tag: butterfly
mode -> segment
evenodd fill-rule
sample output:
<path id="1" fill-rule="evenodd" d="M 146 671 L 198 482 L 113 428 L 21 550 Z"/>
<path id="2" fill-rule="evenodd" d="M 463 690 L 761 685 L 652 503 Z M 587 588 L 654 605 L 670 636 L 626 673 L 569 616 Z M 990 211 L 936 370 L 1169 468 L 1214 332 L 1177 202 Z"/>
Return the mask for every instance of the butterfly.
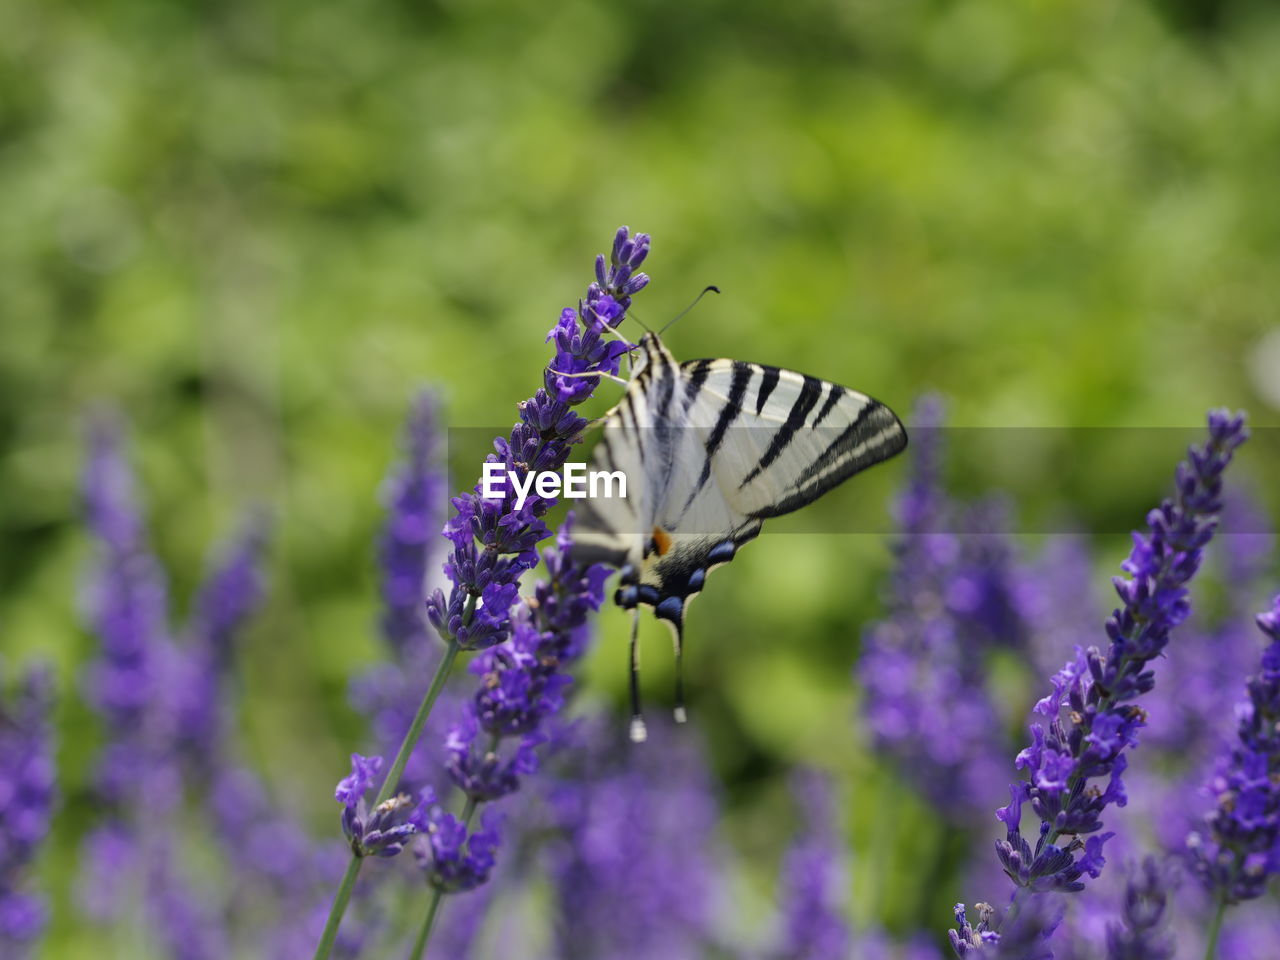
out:
<path id="1" fill-rule="evenodd" d="M 640 742 L 647 736 L 639 705 L 638 607 L 645 604 L 672 629 L 676 662 L 676 721 L 685 722 L 682 666 L 685 613 L 711 570 L 732 560 L 742 546 L 758 535 L 765 520 L 802 508 L 856 473 L 897 454 L 907 446 L 906 430 L 890 408 L 859 392 L 791 370 L 724 358 L 677 362 L 656 333 L 646 332 L 640 340 L 624 397 L 605 416 L 592 467 L 607 472 L 622 471 L 630 484 L 626 497 L 586 499 L 572 535 L 575 562 L 604 562 L 621 572 L 614 602 L 634 612 L 630 644 L 631 739 Z"/>

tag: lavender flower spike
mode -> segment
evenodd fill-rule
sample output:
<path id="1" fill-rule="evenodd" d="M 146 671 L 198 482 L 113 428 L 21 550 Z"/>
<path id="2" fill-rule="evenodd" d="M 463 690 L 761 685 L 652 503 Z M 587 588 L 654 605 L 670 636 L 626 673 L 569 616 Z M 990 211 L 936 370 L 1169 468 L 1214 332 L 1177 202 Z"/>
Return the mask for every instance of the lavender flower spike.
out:
<path id="1" fill-rule="evenodd" d="M 459 650 L 491 650 L 507 643 L 515 635 L 520 576 L 538 564 L 538 544 L 552 534 L 542 519 L 557 501 L 531 495 L 518 508 L 515 487 L 508 483 L 502 497 L 484 497 L 482 485 L 452 500 L 455 512 L 443 529 L 452 548 L 443 568 L 451 589 L 434 591 L 426 600 L 425 618 L 445 643 L 445 654 L 373 805 L 390 800 Z M 588 422 L 571 409 L 591 395 L 602 373 L 615 374 L 630 345 L 614 336 L 634 293 L 647 284 L 647 278 L 635 272 L 648 254 L 649 237 L 620 229 L 615 238 L 610 270 L 597 261 L 597 278 L 576 310 L 566 309 L 546 338 L 556 343 L 556 355 L 543 373 L 544 388 L 518 406 L 519 418 L 508 437 L 497 437 L 487 461 L 503 464 L 505 477 L 561 468 Z M 484 798 L 514 789 L 513 775 L 531 768 L 530 742 L 523 743 L 506 767 L 496 756 L 497 740 L 504 735 L 486 723 L 483 709 L 477 709 L 478 725 L 494 738 L 477 763 L 469 763 L 471 726 L 465 723 L 450 736 L 451 774 L 472 791 L 469 812 Z M 354 856 L 339 887 L 314 958 L 324 960 L 330 953 L 362 859 Z M 579 600 L 568 599 L 571 622 L 554 642 L 566 654 L 582 648 L 581 621 L 586 609 Z M 558 708 L 551 678 L 530 677 L 530 689 L 540 689 L 542 711 Z M 434 898 L 419 940 L 424 946 L 443 890 L 451 886 L 432 877 Z M 495 653 L 478 661 L 489 674 L 503 656 Z M 483 849 L 496 848 L 496 839 L 486 834 L 475 842 Z M 555 672 L 557 657 L 550 651 L 540 668 Z M 592 595 L 596 608 L 602 599 L 603 577 Z M 580 572 L 562 579 L 566 588 Z M 460 820 L 464 830 L 470 826 L 468 814 Z M 518 694 L 513 686 L 502 694 Z"/>
<path id="2" fill-rule="evenodd" d="M 1154 857 L 1147 857 L 1139 867 L 1134 868 L 1126 884 L 1121 913 L 1122 923 L 1109 925 L 1107 932 L 1107 960 L 1171 960 L 1175 956 L 1173 938 L 1162 930 L 1169 897 L 1170 877 Z"/>
<path id="3" fill-rule="evenodd" d="M 1215 807 L 1205 818 L 1208 837 L 1194 832 L 1187 840 L 1194 870 L 1223 904 L 1234 904 L 1263 895 L 1269 879 L 1280 872 L 1280 595 L 1276 597 L 1270 610 L 1258 616 L 1256 621 L 1270 642 L 1263 652 L 1260 671 L 1248 681 L 1248 699 L 1237 707 L 1238 735 L 1208 787 L 1215 800 Z"/>
<path id="4" fill-rule="evenodd" d="M 1115 578 L 1114 586 L 1123 604 L 1105 623 L 1110 645 L 1105 656 L 1096 646 L 1078 653 L 1052 680 L 1053 690 L 1035 708 L 1049 723 L 1032 725 L 1032 743 L 1018 755 L 1017 766 L 1028 771 L 1028 779 L 1011 784 L 1011 803 L 996 813 L 1007 829 L 1007 839 L 997 842 L 997 852 L 1006 873 L 1022 892 L 1075 891 L 1084 888 L 1083 875 L 1098 876 L 1104 864 L 1103 846 L 1112 834 L 1103 833 L 1101 816 L 1109 804 L 1127 802 L 1121 777 L 1127 762 L 1125 750 L 1133 745 L 1146 716 L 1132 701 L 1153 688 L 1154 675 L 1147 665 L 1163 652 L 1173 629 L 1190 614 L 1186 585 L 1198 570 L 1203 550 L 1213 535 L 1222 506 L 1222 476 L 1236 448 L 1247 439 L 1243 416 L 1215 410 L 1208 415 L 1209 440 L 1203 447 L 1193 446 L 1176 471 L 1175 496 L 1148 513 L 1148 532 L 1134 534 L 1131 554 L 1121 567 L 1131 579 Z M 1034 850 L 1020 833 L 1022 806 L 1029 801 L 1041 824 Z M 1056 843 L 1064 833 L 1072 838 L 1061 848 Z M 1016 916 L 1020 906 L 1017 893 L 1010 913 Z M 1092 782 L 1106 777 L 1105 788 Z"/>
<path id="5" fill-rule="evenodd" d="M 1216 411 L 1209 415 L 1209 442 L 1203 447 L 1192 447 L 1176 473 L 1176 494 L 1148 515 L 1148 533 L 1133 535 L 1134 547 L 1121 568 L 1131 577 L 1112 580 L 1123 604 L 1105 623 L 1110 645 L 1105 655 L 1096 647 L 1080 652 L 1052 679 L 1053 691 L 1038 703 L 1035 710 L 1049 722 L 1032 726 L 1032 744 L 1018 755 L 1017 766 L 1028 771 L 1028 779 L 1012 785 L 1012 802 L 996 814 L 1007 826 L 1008 839 L 997 844 L 1004 870 L 1018 886 L 1036 889 L 1081 890 L 1083 873 L 1096 877 L 1104 862 L 1101 814 L 1110 803 L 1126 803 L 1121 776 L 1126 765 L 1125 750 L 1134 745 L 1146 715 L 1130 701 L 1152 689 L 1155 676 L 1147 665 L 1163 652 L 1173 628 L 1184 621 L 1190 612 L 1186 586 L 1200 565 L 1203 549 L 1213 535 L 1221 508 L 1222 475 L 1237 447 L 1247 438 L 1243 417 Z M 1022 804 L 1028 800 L 1042 824 L 1034 853 L 1018 831 Z M 1090 789 L 1090 780 L 1107 777 L 1104 789 Z M 1063 834 L 1073 837 L 1064 848 L 1054 845 Z"/>
<path id="6" fill-rule="evenodd" d="M 372 811 L 368 809 L 365 798 L 382 769 L 382 758 L 352 754 L 352 774 L 340 781 L 335 791 L 335 799 L 344 805 L 342 827 L 356 857 L 372 856 L 389 857 L 398 854 L 418 830 L 411 821 L 414 804 L 408 796 L 401 794 L 377 804 Z"/>
<path id="7" fill-rule="evenodd" d="M 50 679 L 44 668 L 31 668 L 11 698 L 0 698 L 0 956 L 22 958 L 42 933 L 47 922 L 47 907 L 42 899 L 25 891 L 26 874 L 48 832 L 54 799 L 54 773 L 49 726 L 51 702 Z"/>
<path id="8" fill-rule="evenodd" d="M 429 653 L 424 615 L 425 581 L 442 519 L 445 492 L 443 472 L 436 467 L 436 406 L 434 397 L 424 390 L 416 399 L 404 434 L 404 463 L 389 480 L 386 489 L 387 517 L 378 545 L 378 558 L 382 573 L 382 593 L 385 611 L 381 623 L 383 635 L 398 661 L 421 659 Z"/>
<path id="9" fill-rule="evenodd" d="M 784 911 L 784 925 L 781 957 L 805 957 L 809 960 L 842 960 L 850 955 L 852 937 L 843 909 L 844 878 L 842 866 L 836 853 L 842 846 L 836 834 L 829 783 L 818 773 L 808 772 L 796 777 L 793 789 L 802 806 L 807 825 L 799 840 L 787 853 L 783 867 L 781 899 Z"/>

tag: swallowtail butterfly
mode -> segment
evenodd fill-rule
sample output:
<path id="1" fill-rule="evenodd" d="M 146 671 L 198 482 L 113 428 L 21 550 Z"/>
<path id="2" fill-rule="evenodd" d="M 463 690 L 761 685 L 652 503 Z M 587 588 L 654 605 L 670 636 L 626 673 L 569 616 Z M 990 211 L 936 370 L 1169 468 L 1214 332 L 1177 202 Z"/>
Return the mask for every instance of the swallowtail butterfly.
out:
<path id="1" fill-rule="evenodd" d="M 594 470 L 623 471 L 629 482 L 626 498 L 588 499 L 573 529 L 574 555 L 578 562 L 603 562 L 619 568 L 621 579 L 614 599 L 622 608 L 635 610 L 631 635 L 631 739 L 645 739 L 638 694 L 638 605 L 645 605 L 672 628 L 676 660 L 676 720 L 685 720 L 682 674 L 683 623 L 690 600 L 702 590 L 708 571 L 731 560 L 744 544 L 758 535 L 764 520 L 800 509 L 856 473 L 901 452 L 908 444 L 904 427 L 888 407 L 863 394 L 798 372 L 729 359 L 707 359 L 678 363 L 654 332 L 643 335 L 624 397 L 604 418 L 602 435 L 594 456 Z"/>

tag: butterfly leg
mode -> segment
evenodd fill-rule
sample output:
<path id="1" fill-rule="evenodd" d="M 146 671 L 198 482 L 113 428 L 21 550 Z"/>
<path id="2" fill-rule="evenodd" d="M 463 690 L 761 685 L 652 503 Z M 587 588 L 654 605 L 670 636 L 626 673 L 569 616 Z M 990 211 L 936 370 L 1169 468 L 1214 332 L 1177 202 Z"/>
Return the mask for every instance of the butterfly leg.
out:
<path id="1" fill-rule="evenodd" d="M 639 651 L 638 638 L 640 615 L 639 609 L 633 609 L 633 618 L 630 645 L 630 691 L 632 714 L 630 730 L 630 739 L 635 743 L 644 742 L 647 738 L 647 730 L 641 713 L 639 685 Z"/>
<path id="2" fill-rule="evenodd" d="M 625 387 L 629 386 L 630 382 L 627 380 L 612 374 L 601 371 L 593 372 L 565 373 L 548 369 L 550 373 L 558 377 L 573 378 L 596 377 L 603 377 L 611 380 Z"/>

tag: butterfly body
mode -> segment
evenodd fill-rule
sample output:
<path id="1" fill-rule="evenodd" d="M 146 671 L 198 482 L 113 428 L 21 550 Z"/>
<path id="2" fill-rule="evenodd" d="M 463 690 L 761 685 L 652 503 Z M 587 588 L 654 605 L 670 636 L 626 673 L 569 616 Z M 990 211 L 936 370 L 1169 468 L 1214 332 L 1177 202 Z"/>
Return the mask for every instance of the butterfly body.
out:
<path id="1" fill-rule="evenodd" d="M 595 467 L 627 474 L 629 495 L 625 498 L 589 500 L 574 530 L 574 553 L 580 562 L 607 562 L 621 571 L 615 602 L 629 610 L 644 604 L 673 629 L 679 686 L 685 611 L 712 569 L 732 560 L 739 548 L 759 534 L 764 520 L 799 509 L 862 469 L 895 455 L 906 447 L 906 431 L 889 408 L 866 396 L 833 383 L 777 367 L 724 359 L 677 362 L 655 333 L 645 333 L 625 396 L 604 418 L 603 434 L 595 454 Z M 632 696 L 638 702 L 635 633 L 632 629 Z M 632 738 L 643 739 L 643 725 L 635 709 Z M 683 697 L 677 686 L 677 719 L 683 719 Z"/>

